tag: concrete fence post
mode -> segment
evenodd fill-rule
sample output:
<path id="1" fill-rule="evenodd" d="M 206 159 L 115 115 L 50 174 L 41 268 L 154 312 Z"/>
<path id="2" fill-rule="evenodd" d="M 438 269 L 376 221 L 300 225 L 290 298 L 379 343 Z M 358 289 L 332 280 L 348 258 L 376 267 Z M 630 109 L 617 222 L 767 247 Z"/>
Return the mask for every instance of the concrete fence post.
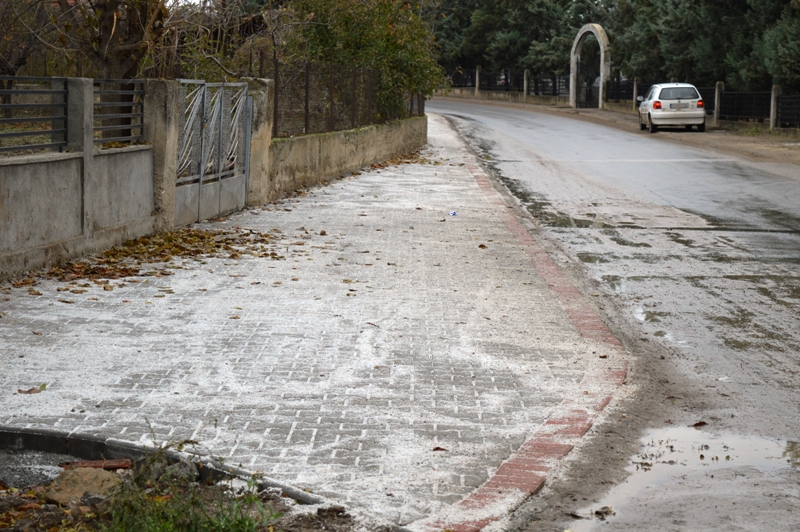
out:
<path id="1" fill-rule="evenodd" d="M 93 226 L 91 222 L 90 194 L 93 183 L 93 153 L 94 149 L 93 136 L 93 112 L 94 108 L 93 93 L 93 83 L 91 79 L 83 78 L 67 78 L 67 149 L 76 152 L 82 152 L 81 190 L 82 198 L 81 229 L 82 235 L 87 235 Z"/>
<path id="2" fill-rule="evenodd" d="M 638 77 L 635 77 L 633 81 L 633 93 L 632 97 L 633 101 L 633 110 L 637 112 L 639 104 L 638 99 L 638 88 L 640 80 Z"/>
<path id="3" fill-rule="evenodd" d="M 477 65 L 475 73 L 475 90 L 474 94 L 477 99 L 479 97 L 480 79 L 480 73 L 481 67 Z"/>
<path id="4" fill-rule="evenodd" d="M 530 73 L 529 69 L 525 69 L 524 71 L 523 90 L 523 101 L 526 101 L 527 99 L 529 87 L 529 79 Z"/>
<path id="5" fill-rule="evenodd" d="M 722 94 L 724 91 L 724 82 L 718 81 L 715 87 L 715 97 L 714 110 L 713 127 L 718 127 L 719 123 L 719 119 L 721 100 Z"/>
<path id="6" fill-rule="evenodd" d="M 175 194 L 178 166 L 178 154 L 181 130 L 180 126 L 183 113 L 183 99 L 180 82 L 172 80 L 163 80 L 145 79 L 144 112 L 143 124 L 145 140 L 153 147 L 153 186 L 155 218 L 154 229 L 160 232 L 173 230 L 175 226 Z"/>
<path id="7" fill-rule="evenodd" d="M 778 85 L 773 85 L 772 90 L 771 96 L 770 117 L 770 131 L 774 130 L 776 127 L 780 127 L 780 125 L 777 121 L 778 103 L 778 99 L 781 93 L 781 87 Z"/>
<path id="8" fill-rule="evenodd" d="M 248 82 L 249 93 L 252 98 L 251 133 L 250 143 L 249 176 L 246 204 L 252 206 L 261 205 L 272 199 L 270 177 L 270 147 L 272 136 L 274 118 L 273 113 L 274 97 L 275 93 L 273 80 L 247 78 L 243 80 Z"/>

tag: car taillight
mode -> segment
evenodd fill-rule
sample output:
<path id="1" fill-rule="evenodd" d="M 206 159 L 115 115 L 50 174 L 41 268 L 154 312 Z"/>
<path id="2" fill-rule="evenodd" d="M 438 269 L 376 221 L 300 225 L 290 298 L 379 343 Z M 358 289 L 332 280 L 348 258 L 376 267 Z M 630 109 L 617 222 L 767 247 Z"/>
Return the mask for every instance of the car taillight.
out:
<path id="1" fill-rule="evenodd" d="M 703 100 L 699 100 L 697 103 L 697 108 L 704 108 L 704 102 Z"/>
<path id="2" fill-rule="evenodd" d="M 653 109 L 662 109 L 662 103 L 659 101 L 655 101 L 653 104 Z"/>

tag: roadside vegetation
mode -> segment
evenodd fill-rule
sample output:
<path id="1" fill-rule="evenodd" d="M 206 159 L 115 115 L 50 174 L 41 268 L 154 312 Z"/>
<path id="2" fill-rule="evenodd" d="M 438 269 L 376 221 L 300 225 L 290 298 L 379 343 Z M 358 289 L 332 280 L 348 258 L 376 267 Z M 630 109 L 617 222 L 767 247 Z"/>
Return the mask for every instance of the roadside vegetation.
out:
<path id="1" fill-rule="evenodd" d="M 310 532 L 320 530 L 335 532 L 350 532 L 355 529 L 355 520 L 341 506 L 301 507 L 276 489 L 262 489 L 256 476 L 245 481 L 240 479 L 211 481 L 200 477 L 198 466 L 188 461 L 169 464 L 163 447 L 138 465 L 126 460 L 67 463 L 59 464 L 65 470 L 51 483 L 40 486 L 13 487 L 0 482 L 0 530 L 16 531 L 81 532 Z"/>
<path id="2" fill-rule="evenodd" d="M 0 76 L 74 76 L 110 79 L 151 78 L 187 78 L 229 82 L 244 77 L 269 77 L 275 63 L 329 62 L 373 70 L 378 73 L 377 99 L 379 119 L 403 117 L 409 93 L 429 94 L 444 82 L 429 16 L 431 0 L 203 0 L 60 0 L 44 3 L 38 0 L 18 0 L 0 3 L 0 16 L 4 20 L 0 43 Z M 0 88 L 10 88 L 10 82 L 4 82 Z"/>

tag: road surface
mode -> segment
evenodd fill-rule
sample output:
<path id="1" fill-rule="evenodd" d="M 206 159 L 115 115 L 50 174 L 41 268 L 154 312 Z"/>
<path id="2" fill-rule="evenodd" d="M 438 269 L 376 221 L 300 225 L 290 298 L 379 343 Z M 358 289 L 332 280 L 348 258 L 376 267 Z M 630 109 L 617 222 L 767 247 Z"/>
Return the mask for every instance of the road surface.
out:
<path id="1" fill-rule="evenodd" d="M 628 132 L 569 118 L 505 106 L 434 99 L 427 110 L 445 116 L 539 223 L 540 237 L 554 244 L 551 252 L 579 278 L 635 360 L 629 379 L 630 397 L 591 435 L 592 441 L 545 490 L 515 513 L 510 530 L 800 530 L 800 333 L 800 169 L 796 165 L 758 162 L 670 142 L 679 135 L 715 135 L 677 130 L 650 135 L 634 126 Z"/>

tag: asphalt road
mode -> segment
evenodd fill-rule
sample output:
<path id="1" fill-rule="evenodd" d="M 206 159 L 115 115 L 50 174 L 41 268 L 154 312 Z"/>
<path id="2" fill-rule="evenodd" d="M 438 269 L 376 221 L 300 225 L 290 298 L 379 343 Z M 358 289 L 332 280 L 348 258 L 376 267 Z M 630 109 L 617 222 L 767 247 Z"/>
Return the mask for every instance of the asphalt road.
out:
<path id="1" fill-rule="evenodd" d="M 680 135 L 715 135 L 677 130 L 650 134 L 635 127 L 625 131 L 554 115 L 502 106 L 434 99 L 427 110 L 448 117 L 491 169 L 539 222 L 540 236 L 555 244 L 595 298 L 607 321 L 621 334 L 635 362 L 630 382 L 637 391 L 599 429 L 578 463 L 565 472 L 563 479 L 517 513 L 514 528 L 522 530 L 731 530 L 800 529 L 800 445 L 800 189 L 800 169 L 795 165 L 758 162 L 669 141 Z M 614 508 L 602 525 L 594 511 L 602 505 Z M 617 448 L 600 440 L 616 433 Z M 637 454 L 620 459 L 624 448 Z M 620 448 L 620 433 L 629 441 Z M 700 420 L 703 427 L 687 428 Z"/>

